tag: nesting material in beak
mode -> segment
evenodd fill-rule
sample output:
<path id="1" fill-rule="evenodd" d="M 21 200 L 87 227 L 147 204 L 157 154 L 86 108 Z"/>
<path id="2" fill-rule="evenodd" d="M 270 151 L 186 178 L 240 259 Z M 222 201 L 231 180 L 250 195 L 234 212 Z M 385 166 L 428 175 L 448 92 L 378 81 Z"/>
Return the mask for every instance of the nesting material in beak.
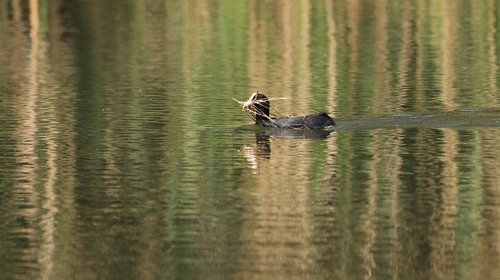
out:
<path id="1" fill-rule="evenodd" d="M 276 111 L 275 109 L 271 107 L 269 99 L 265 96 L 262 92 L 256 91 L 250 97 L 247 101 L 239 101 L 232 99 L 236 101 L 242 105 L 242 110 L 252 119 L 257 122 L 267 121 L 271 121 L 273 116 L 270 115 L 270 110 L 271 108 Z"/>
<path id="2" fill-rule="evenodd" d="M 248 100 L 244 103 L 243 104 L 242 108 L 243 110 L 248 112 L 249 111 L 253 111 L 251 110 L 254 106 L 255 101 L 257 101 L 257 94 L 260 92 L 256 91 L 258 92 L 253 93 Z"/>
<path id="3" fill-rule="evenodd" d="M 253 105 L 253 101 L 251 100 L 246 101 L 244 104 L 243 102 L 242 110 L 245 111 L 250 111 L 250 109 Z"/>

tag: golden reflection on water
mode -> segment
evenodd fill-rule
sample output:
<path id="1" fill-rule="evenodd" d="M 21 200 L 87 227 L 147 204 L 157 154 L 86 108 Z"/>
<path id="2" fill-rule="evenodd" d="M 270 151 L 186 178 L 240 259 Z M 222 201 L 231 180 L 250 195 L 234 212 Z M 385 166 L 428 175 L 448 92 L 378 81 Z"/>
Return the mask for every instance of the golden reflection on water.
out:
<path id="1" fill-rule="evenodd" d="M 498 263 L 500 263 L 500 236 L 499 232 L 500 228 L 500 204 L 499 200 L 500 194 L 500 189 L 499 185 L 500 179 L 500 166 L 498 165 L 500 144 L 498 137 L 493 134 L 488 133 L 488 131 L 482 131 L 479 136 L 479 143 L 481 143 L 481 149 L 480 153 L 481 157 L 479 164 L 483 174 L 482 178 L 477 178 L 479 183 L 483 188 L 482 207 L 480 215 L 482 231 L 484 234 L 481 246 L 478 250 L 479 259 L 484 259 L 485 263 L 479 264 L 479 268 L 481 277 L 490 278 L 498 277 L 500 270 Z"/>
<path id="2" fill-rule="evenodd" d="M 489 70 L 490 74 L 489 76 L 489 80 L 490 89 L 488 95 L 488 99 L 494 101 L 499 102 L 498 95 L 493 94 L 498 92 L 497 81 L 498 67 L 497 63 L 498 59 L 496 52 L 498 51 L 498 47 L 495 43 L 495 35 L 497 31 L 496 25 L 498 21 L 493 14 L 495 10 L 495 5 L 496 1 L 490 0 L 488 3 L 489 12 L 488 17 L 489 18 L 488 25 L 488 36 L 487 38 L 489 45 L 488 55 L 489 59 Z"/>
<path id="3" fill-rule="evenodd" d="M 19 106 L 17 110 L 20 121 L 16 132 L 18 140 L 16 150 L 18 151 L 17 160 L 18 166 L 16 174 L 20 182 L 15 187 L 17 195 L 18 194 L 23 206 L 15 215 L 24 220 L 29 226 L 24 228 L 18 228 L 12 233 L 24 237 L 29 245 L 21 254 L 20 259 L 28 264 L 36 261 L 36 257 L 37 252 L 36 247 L 31 245 L 36 242 L 38 233 L 36 229 L 37 227 L 38 205 L 40 198 L 36 189 L 36 181 L 37 163 L 38 157 L 36 156 L 35 147 L 37 143 L 36 135 L 37 131 L 37 116 L 36 109 L 38 97 L 38 88 L 37 81 L 38 77 L 39 53 L 39 41 L 37 37 L 39 28 L 39 24 L 38 13 L 33 11 L 30 15 L 29 22 L 31 26 L 31 30 L 29 34 L 29 38 L 31 45 L 26 70 L 25 81 L 20 85 L 27 85 L 27 87 L 22 89 L 24 93 L 20 95 L 16 103 Z M 21 27 L 23 26 L 21 5 L 20 1 L 15 1 L 12 6 L 13 12 L 14 23 L 18 28 L 15 35 L 17 46 L 22 53 L 22 44 L 23 36 Z M 31 8 L 37 8 L 36 3 L 30 2 Z M 22 66 L 23 61 L 19 60 Z M 19 72 L 23 73 L 24 69 Z"/>
<path id="4" fill-rule="evenodd" d="M 443 13 L 443 31 L 442 49 L 443 51 L 443 82 L 442 89 L 443 101 L 447 108 L 457 108 L 454 100 L 455 96 L 454 79 L 455 77 L 454 72 L 454 54 L 450 51 L 445 51 L 454 49 L 457 40 L 456 37 L 458 31 L 457 26 L 458 22 L 456 16 L 456 7 L 454 6 L 455 2 L 449 1 L 446 6 L 440 9 Z"/>
<path id="5" fill-rule="evenodd" d="M 177 276 L 233 273 L 240 277 L 333 277 L 379 278 L 417 273 L 430 278 L 446 278 L 450 275 L 491 279 L 499 275 L 500 247 L 500 180 L 498 127 L 423 127 L 338 130 L 318 140 L 272 136 L 263 142 L 216 129 L 241 126 L 238 109 L 228 109 L 231 98 L 259 89 L 275 97 L 288 97 L 275 104 L 285 114 L 304 114 L 318 109 L 332 112 L 340 121 L 359 115 L 367 118 L 394 113 L 418 113 L 498 106 L 497 80 L 498 56 L 496 5 L 492 0 L 484 7 L 474 2 L 469 10 L 457 2 L 402 3 L 395 1 L 279 1 L 275 3 L 223 1 L 215 4 L 204 1 L 126 4 L 111 13 L 97 0 L 81 11 L 72 10 L 59 1 L 47 1 L 9 1 L 8 12 L 0 11 L 1 23 L 13 30 L 0 33 L 7 55 L 0 56 L 11 76 L 0 79 L 12 81 L 14 94 L 2 94 L 2 101 L 13 106 L 15 130 L 3 132 L 15 138 L 14 186 L 12 206 L 4 216 L 19 222 L 8 228 L 8 234 L 23 239 L 3 251 L 28 272 L 17 270 L 9 274 L 39 278 L 95 278 L 113 275 L 153 279 L 172 273 Z M 488 18 L 474 25 L 479 14 Z M 467 34 L 483 34 L 471 40 Z M 12 168 L 0 162 L 2 169 Z"/>
<path id="6" fill-rule="evenodd" d="M 430 245 L 433 252 L 430 257 L 430 261 L 432 265 L 432 269 L 431 273 L 432 277 L 444 279 L 453 273 L 453 268 L 448 264 L 453 263 L 453 249 L 456 247 L 454 235 L 454 220 L 457 210 L 457 200 L 456 196 L 457 192 L 457 167 L 455 163 L 455 157 L 457 156 L 458 132 L 450 129 L 442 129 L 442 134 L 441 161 L 443 165 L 441 173 L 441 182 L 438 183 L 442 190 L 438 199 L 440 206 L 436 206 L 437 210 L 430 218 L 436 224 L 432 223 L 433 233 L 430 237 Z"/>
<path id="7" fill-rule="evenodd" d="M 243 219 L 248 221 L 242 228 L 242 238 L 246 244 L 245 249 L 255 258 L 249 271 L 255 270 L 261 273 L 282 274 L 290 271 L 288 277 L 297 277 L 297 271 L 307 272 L 314 271 L 315 265 L 311 256 L 317 254 L 309 241 L 314 230 L 308 213 L 309 190 L 306 183 L 308 171 L 295 168 L 301 159 L 293 156 L 296 153 L 301 153 L 310 143 L 296 140 L 287 147 L 272 148 L 272 156 L 267 160 L 257 155 L 262 153 L 259 147 L 246 147 L 245 151 L 254 169 L 254 177 L 247 180 L 254 181 L 255 188 L 251 194 L 254 198 L 253 211 L 248 213 L 250 217 Z M 308 54 L 308 48 L 310 24 L 310 3 L 306 1 L 291 2 L 283 0 L 277 11 L 278 15 L 276 24 L 280 31 L 276 38 L 269 36 L 272 27 L 270 19 L 264 17 L 270 14 L 259 11 L 267 6 L 259 5 L 259 1 L 250 1 L 250 4 L 258 8 L 250 10 L 248 29 L 251 40 L 248 48 L 250 85 L 254 85 L 258 88 L 266 87 L 265 91 L 277 96 L 291 92 L 293 98 L 278 101 L 284 106 L 294 108 L 295 112 L 306 112 L 311 110 L 310 102 L 298 102 L 294 100 L 313 100 L 312 92 L 307 90 L 310 86 L 310 62 Z M 271 45 L 277 42 L 280 49 L 276 61 L 267 59 L 270 55 Z M 270 178 L 274 177 L 287 178 L 288 184 Z M 245 274 L 241 277 L 250 278 L 252 274 Z M 295 153 L 290 153 L 291 148 Z"/>
<path id="8" fill-rule="evenodd" d="M 41 237 L 40 256 L 39 260 L 41 269 L 40 274 L 40 279 L 50 279 L 53 272 L 54 262 L 54 253 L 55 245 L 54 241 L 55 229 L 55 215 L 57 214 L 56 199 L 54 189 L 57 171 L 57 158 L 56 145 L 54 141 L 57 137 L 56 126 L 54 122 L 54 108 L 45 108 L 44 115 L 38 116 L 33 116 L 33 123 L 47 120 L 48 126 L 47 138 L 46 163 L 40 164 L 34 161 L 32 164 L 36 167 L 46 164 L 47 168 L 43 194 L 39 197 L 43 213 L 36 213 L 32 218 L 36 220 L 40 214 L 40 219 L 39 223 L 41 232 Z M 46 45 L 44 41 L 40 40 L 41 29 L 39 13 L 40 8 L 38 0 L 30 0 L 29 5 L 29 20 L 31 29 L 29 36 L 31 45 L 29 51 L 29 62 L 28 69 L 29 81 L 28 98 L 33 100 L 33 111 L 38 110 L 36 102 L 40 99 L 48 96 L 41 96 L 41 89 L 40 82 L 46 78 L 44 74 L 40 69 L 46 65 Z M 37 145 L 41 142 L 35 135 L 38 129 L 38 125 L 34 125 L 33 140 L 31 149 L 34 153 Z M 36 185 L 36 179 L 33 177 L 32 186 Z"/>
<path id="9" fill-rule="evenodd" d="M 18 232 L 14 234 L 26 239 L 23 252 L 19 259 L 26 261 L 25 266 L 33 268 L 35 262 L 40 269 L 37 274 L 40 279 L 49 279 L 53 277 L 55 266 L 54 262 L 56 246 L 55 242 L 56 228 L 55 224 L 60 207 L 69 211 L 64 214 L 71 213 L 73 206 L 65 207 L 65 200 L 58 200 L 56 193 L 57 181 L 61 182 L 60 175 L 69 175 L 59 171 L 59 167 L 63 166 L 66 173 L 72 164 L 66 164 L 69 156 L 63 162 L 59 158 L 59 154 L 67 152 L 56 143 L 62 130 L 66 130 L 63 137 L 67 137 L 65 142 L 69 148 L 73 139 L 71 131 L 67 131 L 65 126 L 60 124 L 58 119 L 65 114 L 57 111 L 57 100 L 58 79 L 64 80 L 61 75 L 55 79 L 48 69 L 50 64 L 47 57 L 48 51 L 48 42 L 41 37 L 47 26 L 47 22 L 43 23 L 39 13 L 46 8 L 40 6 L 38 0 L 29 0 L 24 8 L 22 1 L 12 1 L 12 21 L 13 33 L 12 48 L 13 52 L 11 68 L 13 74 L 12 79 L 18 83 L 17 118 L 20 120 L 15 133 L 17 140 L 17 165 L 15 178 L 18 183 L 15 188 L 19 200 L 23 202 L 16 215 L 17 221 L 25 221 L 29 226 L 17 228 Z M 27 23 L 21 18 L 25 8 L 28 12 Z M 60 51 L 60 42 L 55 41 L 52 47 Z M 28 24 L 30 32 L 24 33 L 24 27 Z M 28 54 L 25 62 L 22 58 L 24 51 Z M 65 231 L 59 229 L 59 234 Z M 58 55 L 63 56 L 62 50 Z M 71 196 L 70 192 L 64 196 Z M 55 24 L 54 31 L 58 30 Z M 43 187 L 41 192 L 38 187 Z"/>

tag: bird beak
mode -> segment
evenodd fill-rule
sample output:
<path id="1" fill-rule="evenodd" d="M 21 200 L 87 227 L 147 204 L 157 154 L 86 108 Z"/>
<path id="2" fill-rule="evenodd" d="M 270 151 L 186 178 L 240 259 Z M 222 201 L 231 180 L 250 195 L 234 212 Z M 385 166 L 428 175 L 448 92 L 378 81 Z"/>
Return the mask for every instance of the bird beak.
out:
<path id="1" fill-rule="evenodd" d="M 244 103 L 242 107 L 243 111 L 248 111 L 251 106 L 253 106 L 253 101 L 250 99 Z"/>

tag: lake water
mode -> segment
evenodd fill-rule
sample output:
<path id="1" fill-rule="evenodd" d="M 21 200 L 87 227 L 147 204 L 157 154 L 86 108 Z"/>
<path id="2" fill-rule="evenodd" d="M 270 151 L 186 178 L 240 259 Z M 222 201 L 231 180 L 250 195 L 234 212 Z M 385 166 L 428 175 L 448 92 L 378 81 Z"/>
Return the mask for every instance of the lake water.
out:
<path id="1" fill-rule="evenodd" d="M 500 7 L 497 1 L 251 1 L 124 1 L 0 0 L 0 279 L 500 279 Z M 256 89 L 265 92 L 282 115 L 329 111 L 339 123 L 335 130 L 319 132 L 257 129 L 233 99 L 244 100 Z"/>

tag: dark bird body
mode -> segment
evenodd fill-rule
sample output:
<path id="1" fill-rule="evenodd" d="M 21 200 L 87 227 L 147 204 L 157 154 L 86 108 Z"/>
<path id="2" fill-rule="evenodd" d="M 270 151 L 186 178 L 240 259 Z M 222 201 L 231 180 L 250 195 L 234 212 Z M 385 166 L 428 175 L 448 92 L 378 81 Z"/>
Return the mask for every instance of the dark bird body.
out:
<path id="1" fill-rule="evenodd" d="M 270 117 L 269 111 L 270 107 L 270 101 L 265 95 L 258 91 L 253 93 L 249 100 L 244 103 L 243 108 L 245 111 L 249 112 L 254 119 L 256 124 L 265 127 L 283 128 L 316 130 L 328 128 L 335 126 L 334 120 L 326 112 L 312 114 L 304 116 L 276 117 Z"/>

